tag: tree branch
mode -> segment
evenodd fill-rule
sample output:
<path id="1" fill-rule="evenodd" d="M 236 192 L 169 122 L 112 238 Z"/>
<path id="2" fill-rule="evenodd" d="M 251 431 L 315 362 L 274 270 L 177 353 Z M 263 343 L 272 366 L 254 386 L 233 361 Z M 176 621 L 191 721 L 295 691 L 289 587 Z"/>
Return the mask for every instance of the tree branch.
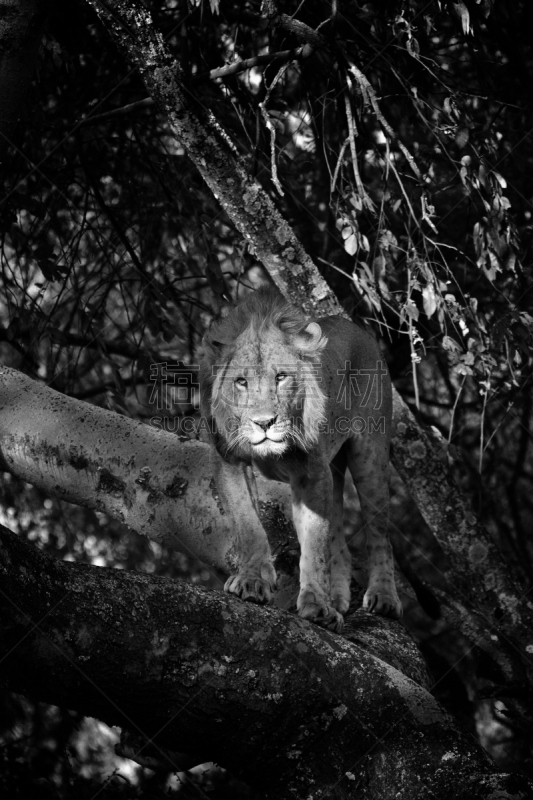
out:
<path id="1" fill-rule="evenodd" d="M 105 512 L 152 539 L 194 555 L 214 568 L 231 571 L 231 554 L 234 543 L 234 523 L 221 509 L 212 475 L 209 446 L 193 440 L 180 441 L 176 436 L 106 410 L 60 394 L 9 368 L 1 368 L 0 376 L 0 454 L 5 468 L 27 481 L 67 501 Z M 265 487 L 264 496 L 278 515 L 283 513 L 283 493 L 276 500 Z"/>
<path id="2" fill-rule="evenodd" d="M 210 71 L 189 76 L 188 81 L 192 85 L 208 80 L 224 79 L 259 66 L 280 62 L 288 62 L 298 59 L 305 59 L 311 55 L 313 48 L 309 45 L 304 45 L 299 48 L 261 55 L 238 61 Z M 88 116 L 81 121 L 80 125 L 88 125 L 97 124 L 110 118 L 126 115 L 151 106 L 155 103 L 151 96 L 130 104 L 93 116 Z"/>
<path id="3" fill-rule="evenodd" d="M 34 699 L 58 704 L 127 728 L 162 747 L 193 754 L 200 761 L 215 760 L 252 785 L 260 786 L 266 798 L 322 797 L 371 799 L 418 796 L 421 788 L 429 798 L 486 799 L 500 792 L 517 799 L 533 788 L 524 777 L 498 774 L 473 738 L 460 733 L 434 699 L 417 684 L 359 646 L 277 609 L 265 609 L 181 582 L 117 570 L 61 562 L 46 555 L 8 531 L 0 529 L 0 676 L 4 686 Z M 353 621 L 354 636 L 364 636 L 365 613 Z M 398 632 L 401 624 L 388 622 Z"/>

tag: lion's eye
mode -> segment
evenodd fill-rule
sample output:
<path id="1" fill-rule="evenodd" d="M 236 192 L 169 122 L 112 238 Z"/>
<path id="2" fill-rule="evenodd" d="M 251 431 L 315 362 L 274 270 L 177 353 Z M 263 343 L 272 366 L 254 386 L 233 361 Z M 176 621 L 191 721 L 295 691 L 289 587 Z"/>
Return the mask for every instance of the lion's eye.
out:
<path id="1" fill-rule="evenodd" d="M 286 379 L 289 376 L 285 373 L 278 373 L 276 376 L 276 381 L 279 383 Z"/>
<path id="2" fill-rule="evenodd" d="M 247 380 L 243 377 L 239 377 L 235 379 L 235 383 L 236 385 L 244 388 L 247 387 Z"/>

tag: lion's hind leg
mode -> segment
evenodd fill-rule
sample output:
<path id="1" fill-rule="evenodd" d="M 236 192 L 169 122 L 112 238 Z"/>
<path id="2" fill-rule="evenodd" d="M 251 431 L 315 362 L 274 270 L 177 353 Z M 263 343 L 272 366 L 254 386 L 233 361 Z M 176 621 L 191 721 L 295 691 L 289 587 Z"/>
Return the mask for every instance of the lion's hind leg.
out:
<path id="1" fill-rule="evenodd" d="M 363 609 L 384 616 L 398 618 L 402 616 L 402 605 L 397 593 L 395 582 L 392 549 L 388 535 L 389 515 L 388 454 L 385 447 L 363 435 L 358 441 L 351 440 L 348 452 L 348 465 L 358 492 L 366 533 L 368 561 L 368 586 L 363 601 Z"/>
<path id="2" fill-rule="evenodd" d="M 334 608 L 342 614 L 346 613 L 350 604 L 351 555 L 345 540 L 343 525 L 343 500 L 346 460 L 344 449 L 341 449 L 330 465 L 333 481 L 333 491 L 332 496 L 333 500 L 331 534 L 331 602 Z"/>

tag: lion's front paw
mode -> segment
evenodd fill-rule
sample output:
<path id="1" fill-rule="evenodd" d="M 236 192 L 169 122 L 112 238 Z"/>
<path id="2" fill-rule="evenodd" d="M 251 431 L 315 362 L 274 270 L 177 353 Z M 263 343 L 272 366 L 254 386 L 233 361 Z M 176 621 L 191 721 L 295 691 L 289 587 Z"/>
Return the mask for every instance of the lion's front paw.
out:
<path id="1" fill-rule="evenodd" d="M 338 633 L 342 631 L 344 623 L 342 615 L 336 611 L 336 609 L 324 602 L 318 600 L 314 592 L 308 590 L 300 593 L 297 604 L 298 612 L 299 616 L 321 626 Z"/>
<path id="2" fill-rule="evenodd" d="M 374 588 L 369 587 L 366 592 L 363 599 L 363 609 L 372 613 L 391 618 L 397 619 L 401 618 L 403 611 L 402 605 L 395 589 L 385 588 Z"/>
<path id="3" fill-rule="evenodd" d="M 275 578 L 275 573 L 273 578 L 266 580 L 256 574 L 241 573 L 229 578 L 226 582 L 223 590 L 228 593 L 234 594 L 244 600 L 261 604 L 266 604 L 270 602 L 276 587 Z"/>
<path id="4" fill-rule="evenodd" d="M 348 611 L 350 604 L 350 590 L 349 585 L 343 585 L 336 588 L 332 587 L 331 594 L 331 603 L 336 610 L 342 614 L 344 614 Z"/>

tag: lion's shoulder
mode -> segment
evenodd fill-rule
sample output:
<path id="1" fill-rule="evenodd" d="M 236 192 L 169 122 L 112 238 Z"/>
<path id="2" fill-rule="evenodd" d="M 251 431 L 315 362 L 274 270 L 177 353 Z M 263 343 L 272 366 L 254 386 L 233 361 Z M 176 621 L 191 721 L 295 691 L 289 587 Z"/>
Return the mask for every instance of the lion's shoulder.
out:
<path id="1" fill-rule="evenodd" d="M 324 335 L 328 340 L 328 344 L 323 354 L 324 358 L 329 359 L 335 354 L 348 354 L 352 357 L 365 362 L 370 359 L 374 360 L 381 355 L 378 341 L 366 330 L 360 325 L 340 316 L 330 316 L 316 320 L 320 325 Z"/>

